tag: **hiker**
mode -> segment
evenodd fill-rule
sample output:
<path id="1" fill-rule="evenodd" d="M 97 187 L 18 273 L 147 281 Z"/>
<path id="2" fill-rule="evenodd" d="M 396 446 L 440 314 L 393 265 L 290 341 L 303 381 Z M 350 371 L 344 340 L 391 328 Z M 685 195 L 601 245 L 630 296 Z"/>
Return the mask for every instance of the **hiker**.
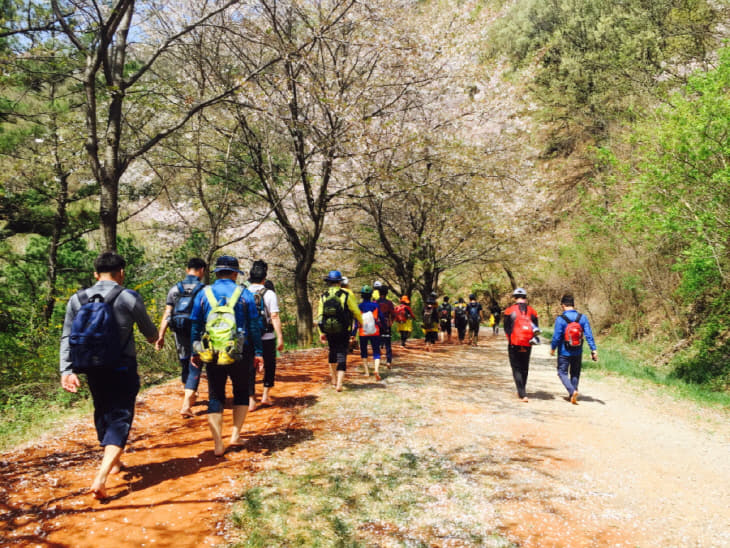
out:
<path id="1" fill-rule="evenodd" d="M 521 400 L 526 403 L 529 401 L 526 394 L 526 388 L 532 344 L 540 341 L 535 339 L 536 335 L 539 330 L 537 313 L 527 302 L 527 294 L 523 288 L 519 287 L 512 292 L 515 303 L 504 311 L 503 324 L 508 341 L 508 354 L 518 395 Z"/>
<path id="2" fill-rule="evenodd" d="M 159 328 L 156 349 L 161 350 L 164 344 L 164 338 L 168 327 L 173 331 L 178 357 L 181 367 L 181 379 L 184 389 L 184 395 L 180 413 L 183 418 L 193 417 L 192 407 L 195 403 L 201 374 L 201 368 L 191 363 L 190 316 L 196 295 L 204 288 L 203 279 L 207 265 L 205 261 L 199 258 L 192 258 L 187 262 L 186 277 L 171 288 L 167 294 L 165 311 Z"/>
<path id="3" fill-rule="evenodd" d="M 493 335 L 498 335 L 499 331 L 499 325 L 502 313 L 501 308 L 498 302 L 493 299 L 490 308 L 490 313 L 493 318 L 493 321 L 490 321 L 493 333 Z"/>
<path id="4" fill-rule="evenodd" d="M 372 301 L 373 290 L 370 286 L 366 285 L 361 288 L 361 295 L 362 301 L 358 306 L 362 316 L 362 321 L 358 321 L 358 332 L 360 344 L 360 353 L 365 376 L 369 377 L 368 358 L 368 343 L 372 345 L 373 361 L 373 370 L 376 381 L 382 380 L 379 374 L 380 356 L 380 331 L 379 308 L 378 304 Z"/>
<path id="5" fill-rule="evenodd" d="M 328 287 L 320 298 L 318 306 L 317 324 L 320 332 L 320 340 L 327 343 L 329 348 L 328 364 L 331 376 L 331 384 L 338 392 L 342 391 L 342 386 L 346 370 L 346 363 L 351 326 L 354 318 L 357 322 L 362 323 L 362 315 L 351 292 L 341 287 L 343 277 L 340 271 L 332 269 L 324 279 Z"/>
<path id="6" fill-rule="evenodd" d="M 372 286 L 373 288 L 372 300 L 373 302 L 377 302 L 379 301 L 381 296 L 380 291 L 384 284 L 377 280 L 375 281 L 374 281 Z"/>
<path id="7" fill-rule="evenodd" d="M 558 349 L 557 366 L 558 375 L 567 391 L 569 400 L 572 404 L 577 405 L 578 395 L 578 387 L 582 363 L 583 339 L 587 342 L 591 351 L 591 357 L 593 361 L 597 361 L 598 357 L 596 346 L 588 318 L 574 309 L 574 297 L 570 294 L 564 294 L 560 302 L 563 313 L 556 317 L 550 351 L 552 357 Z"/>
<path id="8" fill-rule="evenodd" d="M 449 343 L 451 342 L 452 320 L 452 307 L 449 301 L 449 296 L 444 296 L 442 304 L 438 307 L 439 329 L 439 336 L 442 343 L 446 339 Z"/>
<path id="9" fill-rule="evenodd" d="M 482 313 L 483 307 L 476 299 L 476 294 L 469 294 L 469 302 L 466 306 L 467 314 L 467 319 L 469 331 L 469 344 L 476 346 L 478 343 L 478 337 L 480 326 L 482 319 Z"/>
<path id="10" fill-rule="evenodd" d="M 457 331 L 459 343 L 463 344 L 465 339 L 467 324 L 467 306 L 463 297 L 459 297 L 457 302 L 454 306 L 454 324 Z"/>
<path id="11" fill-rule="evenodd" d="M 353 323 L 350 327 L 350 334 L 348 346 L 348 351 L 353 353 L 357 351 L 359 347 L 357 336 L 357 328 L 353 321 Z M 349 290 L 349 279 L 343 275 L 342 280 L 340 287 L 349 293 L 349 298 L 351 296 L 352 302 L 356 302 L 356 298 L 354 294 L 350 288 Z"/>
<path id="12" fill-rule="evenodd" d="M 206 365 L 209 393 L 208 410 L 208 423 L 214 442 L 214 454 L 221 457 L 225 451 L 222 439 L 223 419 L 227 379 L 230 378 L 233 390 L 233 425 L 229 445 L 240 445 L 240 433 L 247 414 L 249 402 L 249 360 L 257 367 L 263 367 L 260 317 L 253 294 L 247 289 L 235 283 L 240 272 L 238 261 L 234 256 L 225 255 L 218 257 L 215 266 L 216 281 L 197 295 L 191 316 L 192 361 L 199 366 Z"/>
<path id="13" fill-rule="evenodd" d="M 249 284 L 248 289 L 256 296 L 256 300 L 261 302 L 259 309 L 262 326 L 262 344 L 264 369 L 263 390 L 261 400 L 261 405 L 271 405 L 270 392 L 275 383 L 276 361 L 276 353 L 284 350 L 284 342 L 277 295 L 274 290 L 269 288 L 274 286 L 266 279 L 268 272 L 268 264 L 262 260 L 255 260 L 249 272 Z M 249 412 L 256 409 L 255 389 L 256 375 L 256 367 L 249 367 Z"/>
<path id="14" fill-rule="evenodd" d="M 437 314 L 437 302 L 434 293 L 430 294 L 425 303 L 422 316 L 426 350 L 431 351 L 432 346 L 437 340 L 439 328 Z"/>
<path id="15" fill-rule="evenodd" d="M 380 284 L 377 289 L 379 290 L 380 297 L 376 302 L 379 308 L 378 318 L 379 322 L 381 349 L 384 347 L 386 356 L 386 367 L 391 369 L 393 358 L 391 336 L 391 328 L 395 319 L 395 307 L 392 302 L 387 297 L 389 289 L 386 285 L 376 281 L 376 284 Z"/>
<path id="16" fill-rule="evenodd" d="M 84 372 L 92 397 L 94 412 L 94 422 L 99 442 L 104 449 L 102 461 L 90 488 L 94 497 L 101 500 L 107 498 L 106 483 L 109 474 L 119 472 L 123 467 L 121 456 L 127 442 L 134 415 L 136 397 L 140 387 L 133 330 L 134 323 L 149 343 L 156 343 L 158 330 L 148 315 L 141 297 L 137 292 L 123 287 L 126 260 L 115 252 L 103 252 L 94 260 L 94 276 L 97 281 L 91 288 L 81 290 L 70 298 L 67 305 L 60 344 L 60 361 L 61 385 L 67 392 L 76 393 L 81 384 L 78 375 Z M 101 346 L 96 346 L 87 342 L 93 336 L 102 334 Z"/>
<path id="17" fill-rule="evenodd" d="M 410 299 L 406 294 L 400 297 L 400 304 L 395 307 L 394 314 L 400 338 L 401 346 L 405 348 L 407 339 L 408 339 L 412 331 L 412 320 L 415 317 L 410 307 Z"/>

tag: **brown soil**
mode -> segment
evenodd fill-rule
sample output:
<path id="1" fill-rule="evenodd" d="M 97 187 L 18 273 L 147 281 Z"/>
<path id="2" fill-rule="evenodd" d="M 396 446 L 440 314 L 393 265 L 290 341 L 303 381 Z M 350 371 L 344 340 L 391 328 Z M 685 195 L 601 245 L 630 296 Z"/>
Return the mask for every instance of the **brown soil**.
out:
<path id="1" fill-rule="evenodd" d="M 489 476 L 495 488 L 488 496 L 494 508 L 494 528 L 516 545 L 529 547 L 590 546 L 730 546 L 730 426 L 726 412 L 699 408 L 622 379 L 583 378 L 580 405 L 567 403 L 546 346 L 535 347 L 528 385 L 529 404 L 519 403 L 514 392 L 502 338 L 485 337 L 479 349 L 438 344 L 435 352 L 423 352 L 420 342 L 405 351 L 397 349 L 397 366 L 383 382 L 388 390 L 409 390 L 409 382 L 432 383 L 440 395 L 419 435 L 450 457 L 463 473 Z M 323 397 L 337 397 L 329 386 L 323 349 L 285 354 L 280 361 L 272 406 L 249 413 L 244 428 L 248 436 L 244 445 L 215 458 L 202 403 L 191 420 L 178 417 L 181 387 L 175 382 L 149 390 L 139 398 L 131 439 L 124 457 L 126 469 L 108 481 L 110 499 L 102 503 L 92 499 L 86 490 L 101 459 L 90 420 L 86 420 L 40 442 L 0 455 L 0 545 L 5 546 L 83 547 L 88 546 L 210 546 L 225 543 L 225 518 L 244 478 L 256 473 L 274 452 L 308 445 L 326 425 L 302 420 L 300 411 Z M 226 425 L 230 428 L 230 411 L 225 412 Z"/>

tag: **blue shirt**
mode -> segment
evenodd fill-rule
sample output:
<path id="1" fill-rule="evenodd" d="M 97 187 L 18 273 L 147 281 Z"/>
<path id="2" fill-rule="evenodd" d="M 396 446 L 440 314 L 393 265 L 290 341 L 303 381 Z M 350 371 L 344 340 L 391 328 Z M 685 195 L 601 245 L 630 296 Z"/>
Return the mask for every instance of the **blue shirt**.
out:
<path id="1" fill-rule="evenodd" d="M 568 324 L 561 316 L 558 316 L 555 321 L 553 337 L 552 336 L 551 349 L 559 349 L 559 355 L 564 356 L 578 356 L 582 355 L 582 347 L 569 350 L 564 348 L 564 336 L 565 330 Z M 593 352 L 597 349 L 589 322 L 585 315 L 581 315 L 579 323 L 583 330 L 585 340 Z M 579 313 L 575 310 L 567 310 L 563 313 L 570 321 L 575 321 Z"/>
<path id="2" fill-rule="evenodd" d="M 243 288 L 240 298 L 234 306 L 234 310 L 238 329 L 243 329 L 247 343 L 253 345 L 256 356 L 262 356 L 261 323 L 253 294 L 247 288 Z M 205 329 L 205 323 L 211 308 L 203 289 L 197 295 L 190 317 L 192 325 L 191 332 L 191 342 L 200 341 Z M 210 287 L 220 306 L 225 304 L 238 286 L 234 280 L 226 278 L 217 279 Z"/>

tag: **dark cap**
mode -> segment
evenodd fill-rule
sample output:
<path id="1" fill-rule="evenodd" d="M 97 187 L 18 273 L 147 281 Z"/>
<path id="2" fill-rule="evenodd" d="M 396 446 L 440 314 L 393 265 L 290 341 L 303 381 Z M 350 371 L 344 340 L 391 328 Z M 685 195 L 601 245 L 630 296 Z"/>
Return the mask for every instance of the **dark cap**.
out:
<path id="1" fill-rule="evenodd" d="M 216 262 L 214 272 L 229 271 L 235 272 L 240 274 L 244 274 L 239 269 L 239 265 L 238 261 L 235 257 L 227 255 L 219 256 Z"/>

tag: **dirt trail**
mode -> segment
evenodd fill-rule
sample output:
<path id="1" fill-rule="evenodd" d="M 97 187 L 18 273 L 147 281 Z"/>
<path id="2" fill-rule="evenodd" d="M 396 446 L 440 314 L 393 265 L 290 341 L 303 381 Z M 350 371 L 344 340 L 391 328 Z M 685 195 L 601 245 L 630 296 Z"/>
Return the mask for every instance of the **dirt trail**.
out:
<path id="1" fill-rule="evenodd" d="M 286 355 L 279 360 L 277 387 L 272 392 L 275 405 L 249 412 L 244 428 L 246 444 L 227 453 L 223 459 L 214 456 L 203 404 L 195 406 L 196 417 L 183 420 L 178 413 L 182 397 L 179 383 L 175 382 L 146 391 L 139 399 L 129 444 L 123 458 L 126 469 L 108 481 L 110 499 L 104 503 L 94 502 L 86 490 L 100 462 L 100 452 L 90 420 L 80 422 L 58 436 L 24 449 L 3 454 L 0 458 L 0 546 L 87 547 L 168 546 L 177 548 L 219 545 L 223 540 L 224 519 L 232 497 L 237 493 L 237 477 L 255 472 L 260 462 L 270 454 L 314 435 L 298 422 L 297 414 L 301 408 L 314 403 L 323 382 L 320 350 Z M 224 433 L 230 432 L 230 410 L 225 410 Z M 201 396 L 208 393 L 204 380 L 200 389 Z"/>
<path id="2" fill-rule="evenodd" d="M 417 434 L 451 457 L 463 473 L 493 477 L 494 493 L 487 494 L 495 508 L 495 529 L 520 546 L 631 546 L 654 547 L 679 546 L 728 547 L 730 543 L 730 429 L 727 412 L 709 411 L 650 392 L 624 379 L 583 379 L 579 406 L 567 403 L 546 346 L 535 348 L 528 384 L 529 404 L 520 403 L 515 396 L 502 338 L 486 337 L 479 348 L 442 346 L 432 353 L 423 352 L 420 344 L 398 354 L 399 364 L 382 383 L 388 390 L 404 392 L 425 386 L 437 396 L 429 404 L 429 421 Z M 186 421 L 177 416 L 180 399 L 178 382 L 155 388 L 141 396 L 130 444 L 124 458 L 127 469 L 109 481 L 110 500 L 101 505 L 84 492 L 98 464 L 99 453 L 90 420 L 73 425 L 68 431 L 37 444 L 0 456 L 0 546 L 215 546 L 225 541 L 225 518 L 231 500 L 239 491 L 239 478 L 256 473 L 269 456 L 286 447 L 295 452 L 299 444 L 316 438 L 321 424 L 306 424 L 299 412 L 322 398 L 338 397 L 326 383 L 323 350 L 287 354 L 280 361 L 274 406 L 253 411 L 246 420 L 247 443 L 238 450 L 227 452 L 224 460 L 214 457 L 202 405 L 195 408 L 199 415 Z"/>

